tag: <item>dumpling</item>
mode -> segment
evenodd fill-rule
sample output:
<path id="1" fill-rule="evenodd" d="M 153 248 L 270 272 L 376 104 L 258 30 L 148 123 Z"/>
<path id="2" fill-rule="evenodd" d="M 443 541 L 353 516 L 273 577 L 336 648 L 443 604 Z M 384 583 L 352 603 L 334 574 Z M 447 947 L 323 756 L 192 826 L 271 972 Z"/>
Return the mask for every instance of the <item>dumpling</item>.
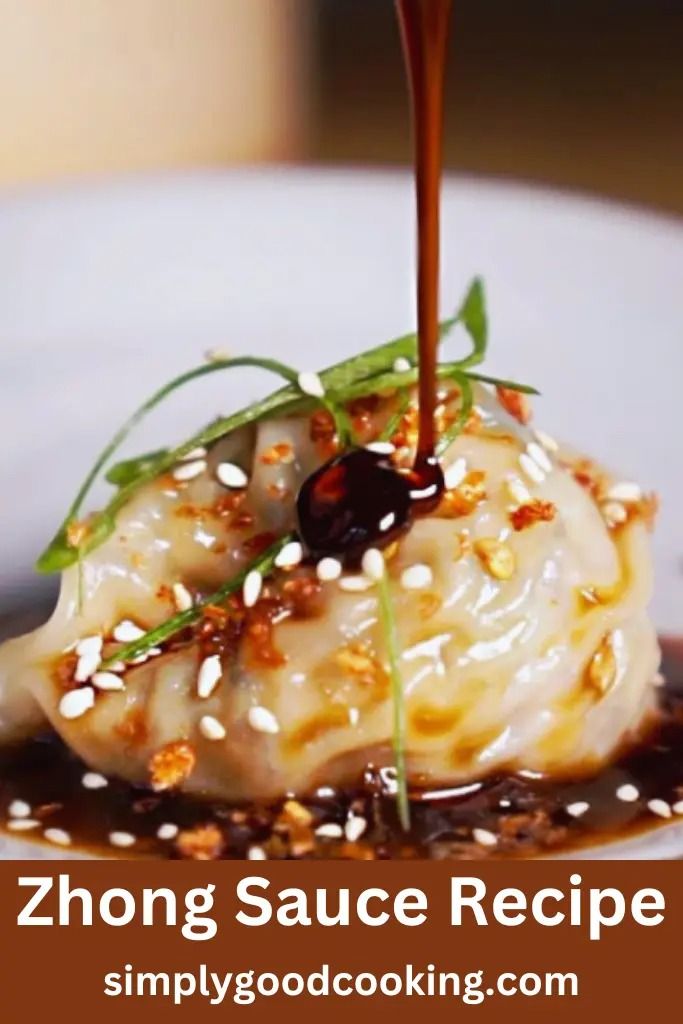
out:
<path id="1" fill-rule="evenodd" d="M 42 730 L 46 720 L 93 769 L 137 783 L 238 800 L 267 799 L 320 786 L 355 784 L 367 765 L 392 766 L 392 698 L 375 586 L 362 572 L 303 564 L 275 570 L 250 608 L 240 598 L 204 612 L 201 624 L 135 664 L 97 673 L 101 649 L 110 654 L 121 640 L 153 627 L 244 568 L 259 550 L 296 525 L 295 498 L 302 481 L 326 459 L 328 440 L 316 414 L 269 420 L 239 431 L 141 489 L 120 513 L 115 533 L 85 559 L 82 568 L 82 611 L 78 613 L 78 567 L 64 571 L 59 602 L 48 624 L 0 648 L 0 726 L 4 740 Z M 434 513 L 420 520 L 385 552 L 402 653 L 400 663 L 407 722 L 407 759 L 411 787 L 443 786 L 506 769 L 559 774 L 591 770 L 640 733 L 654 707 L 659 650 L 647 613 L 652 577 L 647 532 L 648 503 L 635 492 L 625 501 L 610 500 L 611 479 L 597 466 L 539 441 L 483 387 L 476 386 L 475 413 L 443 456 L 449 490 Z M 392 400 L 375 398 L 361 410 L 363 442 L 373 440 Z M 64 694 L 86 690 L 73 718 Z M 408 428 L 395 458 L 407 459 L 411 440 Z"/>

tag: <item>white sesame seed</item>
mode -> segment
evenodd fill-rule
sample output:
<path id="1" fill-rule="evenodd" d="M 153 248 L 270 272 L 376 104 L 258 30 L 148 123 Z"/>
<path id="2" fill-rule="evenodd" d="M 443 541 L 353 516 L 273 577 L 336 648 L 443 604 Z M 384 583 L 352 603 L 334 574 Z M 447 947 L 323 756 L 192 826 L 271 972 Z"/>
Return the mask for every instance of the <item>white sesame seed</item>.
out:
<path id="1" fill-rule="evenodd" d="M 187 611 L 193 607 L 193 598 L 191 593 L 185 585 L 179 582 L 175 582 L 172 587 L 173 598 L 176 609 L 179 612 Z"/>
<path id="2" fill-rule="evenodd" d="M 314 372 L 303 372 L 298 375 L 298 384 L 301 391 L 313 397 L 323 398 L 325 392 L 324 387 L 318 374 Z"/>
<path id="3" fill-rule="evenodd" d="M 341 562 L 337 559 L 332 557 L 325 557 L 318 562 L 316 566 L 316 573 L 320 581 L 324 582 L 336 580 L 340 577 L 342 570 Z"/>
<path id="4" fill-rule="evenodd" d="M 640 486 L 636 483 L 629 481 L 623 481 L 615 484 L 608 489 L 606 497 L 610 500 L 627 504 L 635 504 L 642 500 L 643 495 Z"/>
<path id="5" fill-rule="evenodd" d="M 247 859 L 254 861 L 262 861 L 267 860 L 267 856 L 266 852 L 261 846 L 249 846 L 247 853 Z"/>
<path id="6" fill-rule="evenodd" d="M 364 573 L 367 577 L 375 582 L 381 580 L 384 575 L 385 569 L 385 564 L 383 554 L 376 548 L 370 548 L 363 553 L 362 562 L 362 568 Z"/>
<path id="7" fill-rule="evenodd" d="M 98 790 L 107 787 L 109 783 L 106 777 L 99 773 L 95 772 L 88 772 L 83 775 L 81 782 L 84 788 L 91 790 Z"/>
<path id="8" fill-rule="evenodd" d="M 559 450 L 559 446 L 556 440 L 549 434 L 539 429 L 534 430 L 534 435 L 539 444 L 547 451 L 553 453 L 557 452 Z"/>
<path id="9" fill-rule="evenodd" d="M 96 655 L 100 655 L 103 647 L 103 637 L 99 634 L 82 638 L 76 643 L 74 648 L 76 655 L 86 657 Z"/>
<path id="10" fill-rule="evenodd" d="M 262 706 L 252 706 L 248 712 L 248 720 L 250 725 L 255 731 L 274 735 L 278 733 L 280 729 L 279 723 L 275 715 L 268 709 Z"/>
<path id="11" fill-rule="evenodd" d="M 412 368 L 412 363 L 405 357 L 397 357 L 393 364 L 393 368 L 394 372 L 399 373 L 409 372 Z"/>
<path id="12" fill-rule="evenodd" d="M 71 844 L 71 836 L 63 829 L 51 827 L 44 830 L 43 834 L 44 838 L 55 845 L 68 846 Z"/>
<path id="13" fill-rule="evenodd" d="M 518 505 L 524 505 L 532 500 L 532 495 L 519 476 L 511 474 L 506 477 L 505 483 L 508 493 L 511 499 Z"/>
<path id="14" fill-rule="evenodd" d="M 589 807 L 589 803 L 585 801 L 577 801 L 566 806 L 566 812 L 571 816 L 577 818 L 585 814 Z"/>
<path id="15" fill-rule="evenodd" d="M 125 619 L 118 623 L 114 628 L 112 632 L 113 639 L 118 642 L 125 643 L 131 643 L 141 638 L 145 635 L 145 630 L 129 619 Z"/>
<path id="16" fill-rule="evenodd" d="M 385 516 L 381 518 L 378 524 L 380 532 L 385 532 L 389 530 L 394 524 L 396 520 L 396 514 L 393 512 L 388 512 Z"/>
<path id="17" fill-rule="evenodd" d="M 496 845 L 498 841 L 496 835 L 487 829 L 481 828 L 474 828 L 472 832 L 472 836 L 477 843 L 481 845 L 491 847 Z"/>
<path id="18" fill-rule="evenodd" d="M 670 818 L 672 815 L 672 809 L 668 803 L 662 799 L 655 798 L 649 801 L 647 805 L 650 811 L 657 816 L 664 818 Z"/>
<path id="19" fill-rule="evenodd" d="M 9 804 L 8 811 L 9 816 L 16 819 L 21 818 L 28 818 L 31 812 L 31 806 L 26 801 L 19 799 L 15 799 Z"/>
<path id="20" fill-rule="evenodd" d="M 175 467 L 172 473 L 173 479 L 179 482 L 187 482 L 194 479 L 206 471 L 207 467 L 207 463 L 203 458 L 189 462 L 184 462 Z"/>
<path id="21" fill-rule="evenodd" d="M 303 549 L 301 543 L 297 541 L 293 541 L 286 544 L 278 553 L 275 559 L 275 565 L 280 568 L 290 568 L 299 564 L 303 557 Z"/>
<path id="22" fill-rule="evenodd" d="M 551 472 L 553 467 L 552 463 L 543 447 L 536 442 L 531 441 L 527 446 L 527 453 L 546 474 Z"/>
<path id="23" fill-rule="evenodd" d="M 459 457 L 446 468 L 444 472 L 444 481 L 446 489 L 453 489 L 459 486 L 462 482 L 467 472 L 467 460 L 463 457 Z"/>
<path id="24" fill-rule="evenodd" d="M 6 826 L 8 830 L 16 832 L 32 830 L 40 825 L 39 820 L 23 818 L 21 819 L 13 819 L 7 822 Z"/>
<path id="25" fill-rule="evenodd" d="M 344 832 L 346 839 L 350 842 L 356 842 L 363 834 L 366 830 L 367 826 L 367 822 L 365 818 L 360 816 L 351 815 L 348 819 L 344 827 Z"/>
<path id="26" fill-rule="evenodd" d="M 198 671 L 197 684 L 197 692 L 199 697 L 203 699 L 208 698 L 212 693 L 220 680 L 222 676 L 222 668 L 220 656 L 216 654 L 207 656 L 202 662 Z"/>
<path id="27" fill-rule="evenodd" d="M 627 518 L 627 513 L 624 505 L 619 502 L 613 501 L 608 501 L 601 505 L 601 510 L 603 518 L 608 525 L 612 526 L 619 525 L 625 522 Z"/>
<path id="28" fill-rule="evenodd" d="M 62 717 L 69 720 L 76 719 L 80 717 L 93 707 L 95 703 L 95 691 L 90 685 L 82 688 L 72 690 L 63 695 L 59 703 L 59 712 Z"/>
<path id="29" fill-rule="evenodd" d="M 121 691 L 125 689 L 125 684 L 123 679 L 114 673 L 109 671 L 94 672 L 91 679 L 92 685 L 98 689 L 104 691 Z"/>
<path id="30" fill-rule="evenodd" d="M 205 715 L 200 719 L 199 726 L 200 732 L 207 740 L 214 741 L 218 741 L 224 739 L 226 735 L 226 729 L 218 719 L 211 715 Z"/>
<path id="31" fill-rule="evenodd" d="M 427 564 L 417 563 L 403 570 L 400 579 L 401 587 L 405 590 L 421 590 L 430 586 L 433 581 L 433 574 L 431 569 Z"/>
<path id="32" fill-rule="evenodd" d="M 393 443 L 382 441 L 377 441 L 368 444 L 365 446 L 366 450 L 381 455 L 390 455 L 394 453 L 396 449 Z"/>
<path id="33" fill-rule="evenodd" d="M 248 477 L 242 468 L 235 464 L 230 462 L 222 462 L 216 468 L 216 476 L 219 482 L 224 486 L 231 489 L 242 489 L 246 487 L 248 483 Z"/>
<path id="34" fill-rule="evenodd" d="M 130 833 L 123 831 L 113 831 L 109 833 L 109 841 L 111 845 L 120 848 L 128 848 L 134 845 L 136 841 L 136 837 Z"/>
<path id="35" fill-rule="evenodd" d="M 86 654 L 79 657 L 74 673 L 74 680 L 77 682 L 86 682 L 98 668 L 101 661 L 101 655 L 96 653 Z"/>
<path id="36" fill-rule="evenodd" d="M 677 802 L 672 805 L 672 811 L 677 815 L 683 815 L 683 800 Z"/>
<path id="37" fill-rule="evenodd" d="M 329 786 L 320 786 L 315 792 L 316 797 L 323 799 L 330 799 L 335 797 L 336 791 L 333 787 Z"/>
<path id="38" fill-rule="evenodd" d="M 316 828 L 315 832 L 316 836 L 323 838 L 336 839 L 340 838 L 345 834 L 340 824 L 332 823 L 324 823 Z"/>
<path id="39" fill-rule="evenodd" d="M 261 593 L 263 581 L 262 575 L 258 570 L 254 569 L 249 572 L 244 580 L 242 594 L 245 607 L 250 608 L 255 606 L 259 599 Z"/>
<path id="40" fill-rule="evenodd" d="M 522 470 L 532 482 L 539 484 L 545 480 L 545 474 L 536 461 L 527 453 L 523 452 L 519 456 L 518 462 Z"/>
<path id="41" fill-rule="evenodd" d="M 618 787 L 616 791 L 616 795 L 619 800 L 628 803 L 634 802 L 638 800 L 641 794 L 635 785 L 627 783 Z"/>
<path id="42" fill-rule="evenodd" d="M 126 667 L 126 663 L 121 660 L 116 660 L 108 663 L 108 671 L 114 673 L 120 673 L 125 671 Z"/>
<path id="43" fill-rule="evenodd" d="M 499 802 L 498 806 L 502 808 L 508 808 L 512 806 L 512 801 L 508 798 L 501 798 Z"/>
<path id="44" fill-rule="evenodd" d="M 159 839 L 163 841 L 169 841 L 175 838 L 178 834 L 179 830 L 179 826 L 173 823 L 164 823 L 159 826 L 156 834 Z"/>
<path id="45" fill-rule="evenodd" d="M 346 576 L 339 579 L 338 584 L 340 589 L 346 592 L 353 593 L 358 593 L 366 591 L 373 586 L 373 581 L 365 576 L 357 576 Z"/>
<path id="46" fill-rule="evenodd" d="M 181 457 L 181 462 L 185 462 L 194 461 L 205 458 L 207 455 L 207 449 L 202 446 L 196 446 Z"/>
<path id="47" fill-rule="evenodd" d="M 230 351 L 225 348 L 213 347 L 205 351 L 204 356 L 205 361 L 210 362 L 218 362 L 227 360 L 232 357 Z"/>

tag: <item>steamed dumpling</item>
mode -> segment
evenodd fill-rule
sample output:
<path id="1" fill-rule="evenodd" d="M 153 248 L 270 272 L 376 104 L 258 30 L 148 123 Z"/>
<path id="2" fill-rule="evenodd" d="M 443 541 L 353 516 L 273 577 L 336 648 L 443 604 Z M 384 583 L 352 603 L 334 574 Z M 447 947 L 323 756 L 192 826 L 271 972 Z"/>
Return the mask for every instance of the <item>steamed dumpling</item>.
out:
<path id="1" fill-rule="evenodd" d="M 58 606 L 47 625 L 0 648 L 0 726 L 6 740 L 44 727 L 45 718 L 91 767 L 139 783 L 178 784 L 188 791 L 249 800 L 357 781 L 366 765 L 391 766 L 392 705 L 374 587 L 361 577 L 319 582 L 312 566 L 277 573 L 253 611 L 236 607 L 204 635 L 125 670 L 121 691 L 96 692 L 94 707 L 72 720 L 59 713 L 75 642 L 89 635 L 108 637 L 123 619 L 147 629 L 174 613 L 174 584 L 205 594 L 248 563 L 259 546 L 295 526 L 294 499 L 301 483 L 325 456 L 307 417 L 265 422 L 216 444 L 196 477 L 181 483 L 168 475 L 143 488 L 120 514 L 116 533 L 84 561 L 84 612 L 77 614 L 77 569 L 65 571 Z M 599 469 L 574 473 L 574 459 L 547 452 L 482 389 L 477 392 L 479 415 L 443 457 L 453 487 L 436 513 L 418 521 L 389 554 L 388 566 L 400 637 L 408 728 L 408 765 L 413 785 L 448 785 L 503 769 L 556 773 L 593 768 L 642 727 L 652 707 L 659 652 L 647 609 L 652 584 L 647 532 L 641 506 L 620 506 L 625 522 L 607 521 L 602 501 L 610 482 Z M 225 461 L 243 467 L 250 476 L 246 496 L 222 486 L 215 471 Z M 208 698 L 197 695 L 198 676 L 205 658 L 218 651 L 221 675 Z"/>

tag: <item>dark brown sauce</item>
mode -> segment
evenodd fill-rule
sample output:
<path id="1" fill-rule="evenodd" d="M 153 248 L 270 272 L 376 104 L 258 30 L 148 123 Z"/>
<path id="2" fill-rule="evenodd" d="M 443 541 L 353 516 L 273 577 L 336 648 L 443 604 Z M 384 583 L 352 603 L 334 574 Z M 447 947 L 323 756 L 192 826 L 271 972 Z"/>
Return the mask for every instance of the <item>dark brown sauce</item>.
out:
<path id="1" fill-rule="evenodd" d="M 494 856 L 520 857 L 562 852 L 633 835 L 667 823 L 647 806 L 655 798 L 671 807 L 683 800 L 683 639 L 663 642 L 665 686 L 661 686 L 659 719 L 648 738 L 594 774 L 580 778 L 556 780 L 501 774 L 449 790 L 413 793 L 410 833 L 406 836 L 398 825 L 394 798 L 386 790 L 386 774 L 368 771 L 353 792 L 321 792 L 299 803 L 293 819 L 281 802 L 270 806 L 228 804 L 221 801 L 204 801 L 179 794 L 155 794 L 111 778 L 105 789 L 86 790 L 81 783 L 87 768 L 54 734 L 0 751 L 0 810 L 4 818 L 13 799 L 26 801 L 39 825 L 28 833 L 11 833 L 15 838 L 38 839 L 49 826 L 69 832 L 75 848 L 101 855 L 122 855 L 109 841 L 110 832 L 125 831 L 135 836 L 136 842 L 124 855 L 163 857 L 196 856 L 196 849 L 210 848 L 210 856 L 239 860 L 255 845 L 272 858 L 309 857 L 399 858 L 424 857 L 468 858 Z M 350 812 L 365 819 L 367 828 L 357 843 L 314 835 L 320 824 L 345 826 Z M 170 823 L 181 827 L 180 842 L 156 838 L 160 825 Z M 617 789 L 627 783 L 637 788 L 639 798 L 629 803 L 618 798 Z M 495 847 L 477 842 L 475 829 L 484 829 L 495 837 Z M 585 801 L 589 808 L 577 819 L 566 808 Z M 301 824 L 301 811 L 311 819 L 308 825 Z"/>

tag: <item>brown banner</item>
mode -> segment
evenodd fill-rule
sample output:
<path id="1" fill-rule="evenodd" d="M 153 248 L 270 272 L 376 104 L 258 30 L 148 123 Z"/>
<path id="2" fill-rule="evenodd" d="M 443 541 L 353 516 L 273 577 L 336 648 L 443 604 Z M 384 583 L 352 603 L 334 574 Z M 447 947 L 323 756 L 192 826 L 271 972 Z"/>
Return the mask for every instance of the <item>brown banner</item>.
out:
<path id="1" fill-rule="evenodd" d="M 357 1020 L 376 1020 L 378 1014 L 414 1010 L 444 1021 L 471 1010 L 479 1021 L 573 1021 L 604 1012 L 632 1021 L 678 1001 L 683 868 L 679 863 L 429 863 L 168 863 L 114 862 L 7 862 L 0 864 L 1 988 L 4 1016 L 11 1021 L 61 1012 L 80 1022 L 95 1014 L 97 1021 L 184 1019 L 200 1022 L 245 1010 L 252 1021 L 266 1020 L 274 1011 L 312 1020 L 322 1013 L 334 1021 L 351 1011 Z"/>

